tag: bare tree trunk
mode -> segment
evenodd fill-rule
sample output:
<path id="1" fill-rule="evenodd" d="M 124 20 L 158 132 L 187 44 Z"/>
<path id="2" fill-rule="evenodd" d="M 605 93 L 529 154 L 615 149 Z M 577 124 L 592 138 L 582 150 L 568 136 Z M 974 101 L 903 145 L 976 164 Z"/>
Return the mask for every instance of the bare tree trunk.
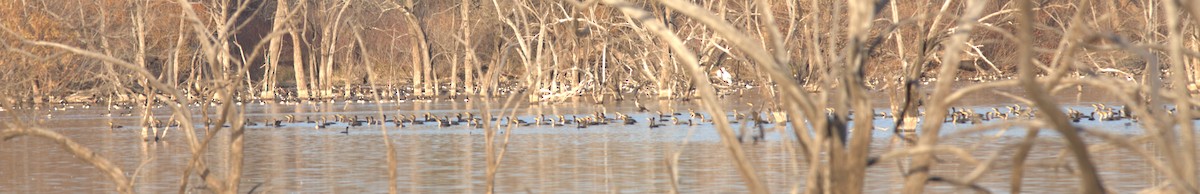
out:
<path id="1" fill-rule="evenodd" d="M 292 43 L 293 61 L 293 67 L 295 76 L 296 86 L 298 97 L 302 99 L 306 99 L 310 98 L 308 86 L 308 82 L 306 80 L 306 74 L 304 68 L 304 60 L 300 44 L 299 32 L 298 34 L 294 26 L 293 27 L 288 34 L 291 36 Z"/>
<path id="2" fill-rule="evenodd" d="M 460 6 L 459 4 L 460 10 L 461 22 L 460 29 L 462 32 L 462 40 L 464 55 L 463 59 L 464 71 L 464 82 L 463 86 L 465 89 L 465 93 L 469 95 L 475 94 L 474 85 L 474 78 L 473 71 L 476 66 L 475 54 L 471 40 L 471 30 L 469 26 L 470 20 L 470 16 L 471 0 L 462 0 Z"/>
<path id="3" fill-rule="evenodd" d="M 274 90 L 277 81 L 276 76 L 281 54 L 282 44 L 281 36 L 276 36 L 269 39 L 266 62 L 267 62 L 263 77 L 263 90 L 260 94 L 260 98 L 269 99 L 267 98 L 273 99 L 275 95 Z M 284 22 L 289 13 L 286 0 L 276 0 L 277 4 L 275 12 L 273 16 L 272 29 L 274 30 L 283 29 L 285 24 Z"/>
<path id="4" fill-rule="evenodd" d="M 450 83 L 448 84 L 450 88 L 449 95 L 456 98 L 459 91 L 458 87 L 459 85 L 457 84 L 459 80 L 458 75 L 459 63 L 459 58 L 457 53 L 454 53 L 451 59 L 451 64 Z"/>
<path id="5" fill-rule="evenodd" d="M 135 63 L 140 67 L 144 69 L 147 67 L 146 60 L 146 26 L 147 24 L 145 20 L 146 10 L 144 1 L 132 1 L 133 6 L 131 22 L 134 26 L 135 38 L 137 49 L 134 58 Z M 145 77 L 139 81 L 143 91 L 144 97 L 144 107 L 142 120 L 141 122 L 143 126 L 143 140 L 149 140 L 145 129 L 153 129 L 152 134 L 156 139 L 158 136 L 157 126 L 151 123 L 152 117 L 151 106 L 152 108 L 154 96 L 148 82 L 149 77 Z"/>
<path id="6" fill-rule="evenodd" d="M 320 62 L 320 47 L 315 45 L 316 44 L 309 43 L 306 48 L 310 53 L 307 58 L 308 64 L 312 65 L 312 67 L 307 68 L 307 74 L 308 76 L 306 89 L 309 91 L 309 98 L 318 98 L 325 97 L 319 93 L 320 89 L 319 85 L 320 81 L 317 71 L 320 67 L 318 65 Z M 307 21 L 302 21 L 294 27 L 302 29 L 298 35 L 301 37 L 307 37 L 308 32 Z M 303 10 L 304 18 L 309 18 L 309 10 L 307 1 L 301 0 L 299 3 L 300 8 L 297 10 Z M 296 44 L 300 44 L 298 41 Z"/>
<path id="7" fill-rule="evenodd" d="M 112 63 L 107 61 L 103 61 L 105 72 L 111 76 L 103 76 L 111 79 L 109 80 L 113 85 L 113 89 L 109 92 L 114 92 L 119 91 L 124 87 L 123 82 L 118 75 L 114 69 Z M 110 56 L 114 56 L 112 46 L 109 41 L 108 36 L 100 36 L 99 35 L 102 49 L 105 55 Z M 99 34 L 107 34 L 108 22 L 104 17 L 101 17 L 100 21 Z M 110 101 L 119 100 L 119 99 L 123 100 L 124 94 L 118 94 L 116 98 L 111 98 Z M 38 88 L 34 84 L 34 91 L 37 91 Z M 102 13 L 106 10 L 102 9 L 100 10 Z"/>
<path id="8" fill-rule="evenodd" d="M 171 70 L 171 75 L 170 77 L 171 85 L 177 87 L 179 86 L 179 71 L 181 60 L 181 54 L 185 44 L 187 44 L 187 38 L 186 21 L 182 16 L 179 21 L 178 30 L 178 36 L 172 53 Z"/>
<path id="9" fill-rule="evenodd" d="M 539 28 L 537 43 L 536 48 L 536 52 L 533 57 L 532 64 L 536 66 L 534 82 L 533 87 L 534 90 L 539 90 L 543 89 L 550 88 L 544 85 L 545 75 L 543 66 L 545 66 L 545 50 L 547 50 L 545 44 L 545 40 L 547 28 L 545 24 L 544 17 L 540 17 L 536 19 L 538 19 L 537 26 L 541 26 Z"/>
<path id="10" fill-rule="evenodd" d="M 333 66 L 334 56 L 336 52 L 336 48 L 338 32 L 342 17 L 350 4 L 349 0 L 342 2 L 341 7 L 337 13 L 333 22 L 332 25 L 328 25 L 323 32 L 322 45 L 327 48 L 324 54 L 325 60 L 320 72 L 319 70 L 321 85 L 321 95 L 328 97 L 332 95 L 332 88 L 333 84 L 331 79 Z"/>
<path id="11" fill-rule="evenodd" d="M 413 60 L 414 72 L 413 90 L 417 95 L 426 96 L 430 95 L 429 92 L 433 89 L 429 83 L 432 83 L 431 76 L 431 62 L 430 49 L 427 41 L 427 37 L 419 20 L 413 11 L 414 6 L 413 1 L 405 1 L 404 15 L 409 28 L 415 37 L 413 48 L 413 57 L 420 57 Z M 422 84 L 421 78 L 423 77 L 426 83 L 427 84 Z M 417 93 L 418 88 L 422 90 L 422 92 Z"/>
<path id="12" fill-rule="evenodd" d="M 1189 76 L 1191 80 L 1191 85 L 1187 88 L 1193 92 L 1200 91 L 1200 59 L 1192 58 L 1191 61 L 1189 71 L 1191 74 Z M 1192 44 L 1190 48 L 1200 47 L 1200 41 L 1193 35 L 1191 40 Z"/>

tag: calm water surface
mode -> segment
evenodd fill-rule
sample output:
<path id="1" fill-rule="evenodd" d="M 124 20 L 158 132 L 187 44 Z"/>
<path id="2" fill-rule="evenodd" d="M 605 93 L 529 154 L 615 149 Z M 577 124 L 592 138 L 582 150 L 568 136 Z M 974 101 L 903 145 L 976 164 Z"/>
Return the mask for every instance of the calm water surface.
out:
<path id="1" fill-rule="evenodd" d="M 743 193 L 746 189 L 712 125 L 649 128 L 642 124 L 597 126 L 581 129 L 574 127 L 518 127 L 513 129 L 510 143 L 498 173 L 496 190 L 501 193 L 665 193 L 671 189 L 667 157 L 678 153 L 679 190 L 684 193 Z M 388 189 L 387 163 L 380 126 L 351 127 L 348 134 L 342 134 L 345 123 L 318 130 L 314 124 L 296 123 L 279 128 L 251 127 L 245 133 L 245 168 L 240 190 L 273 193 L 382 193 Z M 190 156 L 180 130 L 171 128 L 161 142 L 143 142 L 140 127 L 126 127 L 109 131 L 107 122 L 132 126 L 137 120 L 136 116 L 100 116 L 104 109 L 93 108 L 53 112 L 53 118 L 44 117 L 45 111 L 36 116 L 43 126 L 66 135 L 112 161 L 136 181 L 135 188 L 138 193 L 172 193 L 178 191 L 181 174 Z M 429 124 L 403 128 L 385 127 L 399 154 L 398 183 L 402 193 L 484 193 L 486 168 L 483 130 L 465 126 L 440 127 Z M 0 142 L 0 193 L 108 193 L 116 191 L 110 181 L 96 169 L 65 152 L 49 141 L 27 137 Z M 281 118 L 292 113 L 299 121 L 337 114 L 367 116 L 382 108 L 385 114 L 420 114 L 450 115 L 461 112 L 479 112 L 484 102 L 443 101 L 392 103 L 381 107 L 371 104 L 248 105 L 248 118 L 257 121 Z M 765 141 L 741 143 L 753 165 L 774 193 L 803 190 L 807 168 L 795 148 L 790 131 L 767 128 Z M 1071 160 L 1058 157 L 1062 147 L 1051 132 L 1046 132 L 1030 158 L 1023 191 L 1037 193 L 1062 193 L 1075 191 L 1076 181 L 1069 170 L 1057 165 Z M 998 151 L 1002 153 L 997 166 L 978 181 L 993 192 L 1007 192 L 1011 173 L 1008 157 L 1014 152 L 1004 147 L 1017 141 L 1024 131 L 1015 129 L 944 140 L 942 144 L 957 145 L 973 149 L 972 154 L 982 161 Z M 1165 178 L 1129 151 L 1096 152 L 1094 158 L 1108 187 L 1124 193 L 1132 192 L 1161 183 Z M 584 115 L 598 111 L 634 113 L 633 102 L 627 101 L 601 106 L 590 103 L 563 103 L 552 105 L 524 105 L 514 109 L 521 118 L 530 121 L 537 115 Z M 866 187 L 869 193 L 896 193 L 903 183 L 900 165 L 907 165 L 907 161 L 888 161 L 869 168 Z M 942 156 L 933 173 L 944 177 L 962 177 L 974 170 L 973 166 L 949 156 Z M 222 176 L 227 156 L 228 136 L 222 133 L 214 141 L 207 159 L 217 175 Z M 1127 121 L 1084 121 L 1081 126 L 1123 134 L 1141 134 L 1136 124 L 1126 126 Z M 876 156 L 908 145 L 895 140 L 890 132 L 875 130 L 871 153 Z M 1073 94 L 1059 96 L 1060 102 L 1084 107 L 1090 102 L 1113 101 L 1100 95 Z M 1012 102 L 981 96 L 964 99 L 964 104 L 980 110 Z M 642 101 L 652 110 L 673 110 L 684 113 L 691 107 L 690 103 Z M 968 192 L 943 183 L 933 183 L 929 191 L 937 193 Z M 729 107 L 745 112 L 751 109 L 749 101 L 729 100 Z M 944 131 L 951 132 L 971 126 L 947 123 Z M 891 127 L 891 120 L 875 120 L 876 127 Z M 202 185 L 196 177 L 188 183 L 193 191 Z M 655 113 L 635 113 L 634 118 L 646 118 Z M 876 101 L 877 107 L 887 107 L 885 98 Z M 492 109 L 500 109 L 501 103 L 491 103 Z"/>

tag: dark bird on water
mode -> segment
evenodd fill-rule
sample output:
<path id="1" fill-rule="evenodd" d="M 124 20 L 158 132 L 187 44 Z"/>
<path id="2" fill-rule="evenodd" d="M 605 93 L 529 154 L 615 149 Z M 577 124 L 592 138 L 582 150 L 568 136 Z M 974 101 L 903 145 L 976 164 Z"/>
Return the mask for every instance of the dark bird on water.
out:
<path id="1" fill-rule="evenodd" d="M 657 128 L 663 126 L 665 126 L 665 124 L 658 124 L 654 118 L 649 118 L 649 128 Z"/>
<path id="2" fill-rule="evenodd" d="M 632 125 L 637 123 L 636 119 L 631 118 L 627 117 L 623 117 L 622 119 L 624 124 L 627 125 Z"/>
<path id="3" fill-rule="evenodd" d="M 453 121 L 449 120 L 448 116 L 443 116 L 443 118 L 439 120 L 438 119 L 439 127 L 448 127 L 454 125 L 458 125 L 460 124 L 456 121 Z"/>

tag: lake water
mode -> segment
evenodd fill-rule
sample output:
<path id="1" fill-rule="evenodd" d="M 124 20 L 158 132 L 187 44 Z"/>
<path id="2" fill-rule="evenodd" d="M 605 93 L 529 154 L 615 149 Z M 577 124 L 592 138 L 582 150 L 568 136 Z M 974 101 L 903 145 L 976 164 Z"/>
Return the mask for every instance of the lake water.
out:
<path id="1" fill-rule="evenodd" d="M 683 193 L 744 193 L 745 189 L 729 155 L 712 125 L 672 125 L 651 129 L 644 122 L 634 125 L 614 124 L 584 128 L 543 126 L 515 127 L 505 156 L 497 174 L 496 191 L 502 193 L 664 193 L 672 188 L 667 158 L 678 152 L 679 191 Z M 386 115 L 428 113 L 453 117 L 456 112 L 479 112 L 484 102 L 441 101 L 391 103 L 383 105 L 350 103 L 288 105 L 268 104 L 246 106 L 247 118 L 257 122 L 294 115 L 300 123 L 285 123 L 284 127 L 249 127 L 245 134 L 245 156 L 241 192 L 292 193 L 386 193 L 389 184 L 384 146 L 380 125 L 351 127 L 346 135 L 340 132 L 349 126 L 340 123 L 321 130 L 303 121 L 336 114 L 366 116 L 375 115 L 380 107 Z M 141 128 L 134 126 L 139 116 L 102 116 L 103 108 L 33 113 L 42 126 L 63 134 L 107 158 L 135 179 L 136 193 L 177 193 L 181 176 L 190 155 L 180 130 L 172 127 L 161 142 L 142 142 Z M 485 188 L 485 148 L 483 130 L 464 125 L 447 127 L 427 124 L 400 128 L 385 126 L 398 154 L 398 185 L 402 193 L 483 193 Z M 50 141 L 27 136 L 0 142 L 0 193 L 115 193 L 111 182 L 99 171 L 69 154 Z M 807 166 L 796 149 L 790 131 L 768 128 L 765 141 L 741 143 L 750 161 L 773 193 L 803 191 Z M 1048 141 L 1037 144 L 1029 160 L 1029 169 L 1025 172 L 1024 191 L 1036 193 L 1066 193 L 1075 191 L 1077 181 L 1070 171 L 1057 165 L 1072 160 L 1058 158 L 1062 147 L 1052 131 L 1047 131 L 1041 136 Z M 1093 157 L 1108 188 L 1125 193 L 1133 192 L 1162 183 L 1166 178 L 1128 150 L 1094 152 Z M 984 175 L 978 183 L 994 192 L 1008 192 L 1011 172 L 1007 164 L 1014 150 L 1005 150 L 1004 146 L 1019 141 L 1023 131 L 1014 129 L 945 140 L 941 143 L 971 148 L 971 154 L 983 161 L 998 150 L 1003 152 L 995 169 Z M 586 102 L 569 102 L 550 105 L 523 105 L 513 109 L 520 118 L 531 121 L 537 115 L 586 115 L 597 111 L 626 113 L 636 118 L 647 118 L 656 113 L 638 113 L 629 100 L 601 106 Z M 896 193 L 904 185 L 898 166 L 908 161 L 887 161 L 869 168 L 865 186 L 868 193 Z M 1122 134 L 1141 134 L 1142 130 L 1128 120 L 1118 121 L 1082 121 L 1080 126 Z M 948 177 L 963 177 L 975 168 L 948 155 L 933 168 L 933 174 Z M 229 139 L 225 133 L 214 140 L 208 160 L 216 175 L 223 176 Z M 894 139 L 890 131 L 874 130 L 871 156 L 908 146 Z M 1110 102 L 1103 95 L 1059 95 L 1061 102 L 1074 106 L 1085 106 L 1090 102 Z M 650 110 L 672 110 L 683 113 L 693 106 L 688 103 L 643 100 Z M 985 96 L 972 96 L 963 103 L 980 110 L 1012 102 Z M 931 183 L 931 193 L 959 193 L 968 191 L 943 183 Z M 741 112 L 748 112 L 751 101 L 731 98 L 725 104 Z M 952 132 L 972 125 L 947 123 L 944 131 Z M 874 120 L 877 127 L 892 127 L 890 119 Z M 203 184 L 193 177 L 188 190 L 195 190 Z M 108 122 L 128 126 L 109 131 Z M 877 107 L 886 107 L 886 100 L 876 100 Z M 502 103 L 492 102 L 491 109 L 501 109 Z M 6 122 L 12 119 L 8 112 L 1 112 Z M 164 109 L 157 115 L 167 115 Z"/>

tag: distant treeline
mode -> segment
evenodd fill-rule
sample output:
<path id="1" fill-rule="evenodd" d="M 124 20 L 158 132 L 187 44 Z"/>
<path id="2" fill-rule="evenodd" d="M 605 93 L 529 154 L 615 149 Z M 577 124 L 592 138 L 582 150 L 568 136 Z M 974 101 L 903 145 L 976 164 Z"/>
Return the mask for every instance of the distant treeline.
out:
<path id="1" fill-rule="evenodd" d="M 374 85 L 401 88 L 409 95 L 490 95 L 505 87 L 532 91 L 539 96 L 569 96 L 580 93 L 606 95 L 635 91 L 664 98 L 693 96 L 694 86 L 667 45 L 611 6 L 580 7 L 571 1 L 506 0 L 418 1 L 368 0 L 352 1 L 300 0 L 199 1 L 188 4 L 200 21 L 189 21 L 177 0 L 103 0 L 47 3 L 40 1 L 0 1 L 0 23 L 6 29 L 0 38 L 6 51 L 0 53 L 1 92 L 27 100 L 49 97 L 131 94 L 141 92 L 145 81 L 108 62 L 45 46 L 22 43 L 26 40 L 54 42 L 103 54 L 144 67 L 162 82 L 200 91 L 212 84 L 202 81 L 223 73 L 247 84 L 239 93 L 267 98 L 279 96 L 274 88 L 288 88 L 288 95 L 304 98 L 338 96 L 334 86 Z M 941 64 L 958 65 L 961 78 L 980 81 L 1006 78 L 1015 73 L 1014 14 L 1010 0 L 987 1 L 978 24 L 959 51 L 964 55 L 957 61 L 944 61 L 942 43 L 953 33 L 966 2 L 914 1 L 889 2 L 880 7 L 864 48 L 850 48 L 845 35 L 833 33 L 846 26 L 845 11 L 821 15 L 812 10 L 846 10 L 846 6 L 830 1 L 794 1 L 772 0 L 770 13 L 758 9 L 758 1 L 720 1 L 694 2 L 762 42 L 769 38 L 762 15 L 773 14 L 782 39 L 792 80 L 772 80 L 742 52 L 730 46 L 726 39 L 698 22 L 655 3 L 638 1 L 629 4 L 646 10 L 682 38 L 697 53 L 701 67 L 712 76 L 727 72 L 730 78 L 719 86 L 768 86 L 777 81 L 791 81 L 808 84 L 823 80 L 819 75 L 829 72 L 831 62 L 808 56 L 832 55 L 846 49 L 864 49 L 869 55 L 862 71 L 873 88 L 896 88 L 904 68 L 918 62 L 922 77 L 933 77 Z M 1124 48 L 1165 41 L 1167 28 L 1161 3 L 1149 1 L 1096 1 L 1079 8 L 1080 1 L 1043 1 L 1035 7 L 1037 64 L 1046 69 L 1065 66 L 1076 74 L 1114 76 L 1141 79 L 1148 60 Z M 1200 41 L 1192 19 L 1183 23 L 1188 52 L 1193 55 Z M 226 62 L 203 53 L 205 41 L 232 57 Z M 1077 45 L 1059 41 L 1067 33 L 1084 33 L 1079 38 L 1097 45 Z M 1165 55 L 1165 49 L 1145 48 L 1155 56 Z M 944 11 L 949 14 L 935 19 L 930 11 Z M 1196 72 L 1194 59 L 1188 59 L 1190 72 Z M 199 27 L 205 27 L 211 34 L 195 34 Z M 1172 65 L 1166 60 L 1159 60 L 1162 70 Z M 1054 52 L 1068 46 L 1071 53 Z M 217 69 L 204 67 L 217 62 Z M 1187 76 L 1193 81 L 1200 73 Z M 1082 13 L 1090 17 L 1071 17 Z"/>

